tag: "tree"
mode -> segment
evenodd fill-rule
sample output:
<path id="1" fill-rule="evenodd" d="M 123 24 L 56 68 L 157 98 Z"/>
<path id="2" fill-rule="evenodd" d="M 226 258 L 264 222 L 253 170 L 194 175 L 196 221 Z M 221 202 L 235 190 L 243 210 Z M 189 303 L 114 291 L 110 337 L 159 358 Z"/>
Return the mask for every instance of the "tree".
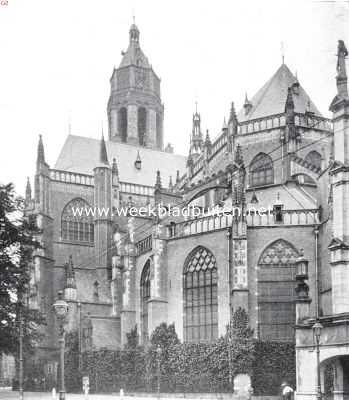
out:
<path id="1" fill-rule="evenodd" d="M 28 306 L 28 291 L 30 276 L 29 266 L 32 261 L 33 251 L 40 246 L 33 236 L 38 232 L 33 222 L 28 220 L 24 215 L 24 200 L 15 196 L 13 185 L 10 184 L 6 185 L 0 185 L 0 353 L 12 354 L 16 354 L 18 348 L 19 328 L 19 319 L 21 318 L 24 323 L 24 347 L 26 351 L 32 350 L 35 343 L 41 336 L 37 327 L 45 321 L 40 312 L 35 310 L 30 310 Z"/>
<path id="2" fill-rule="evenodd" d="M 175 330 L 175 325 L 173 324 L 168 325 L 165 323 L 161 323 L 153 332 L 151 336 L 150 341 L 153 346 L 157 346 L 160 345 L 162 349 L 162 350 L 166 351 L 169 347 L 169 346 L 174 345 L 179 343 L 179 340 L 177 334 Z"/>

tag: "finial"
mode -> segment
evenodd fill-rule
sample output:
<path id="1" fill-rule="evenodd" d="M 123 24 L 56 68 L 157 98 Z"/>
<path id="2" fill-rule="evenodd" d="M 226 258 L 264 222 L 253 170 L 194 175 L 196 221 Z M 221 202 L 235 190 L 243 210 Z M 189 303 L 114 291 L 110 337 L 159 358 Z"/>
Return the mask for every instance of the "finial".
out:
<path id="1" fill-rule="evenodd" d="M 197 114 L 198 110 L 197 112 L 198 108 L 198 102 L 196 99 L 195 104 L 195 111 Z"/>
<path id="2" fill-rule="evenodd" d="M 224 115 L 222 130 L 223 130 L 227 129 L 227 125 L 225 116 Z"/>
<path id="3" fill-rule="evenodd" d="M 237 122 L 237 118 L 235 108 L 234 102 L 231 102 L 231 106 L 229 119 L 229 123 L 233 122 Z M 248 102 L 247 96 L 247 92 L 246 94 L 245 105 L 246 103 L 247 102 Z"/>
<path id="4" fill-rule="evenodd" d="M 179 183 L 180 179 L 180 175 L 179 170 L 177 170 L 176 175 L 176 184 Z"/>
<path id="5" fill-rule="evenodd" d="M 205 146 L 209 147 L 211 146 L 211 142 L 209 134 L 209 130 L 207 128 L 206 132 L 205 145 Z"/>
<path id="6" fill-rule="evenodd" d="M 118 169 L 117 165 L 116 158 L 113 158 L 112 169 L 112 173 L 116 175 L 118 175 Z"/>
<path id="7" fill-rule="evenodd" d="M 161 180 L 160 170 L 157 170 L 156 176 L 156 180 L 155 187 L 156 189 L 160 189 L 162 187 Z"/>
<path id="8" fill-rule="evenodd" d="M 285 63 L 285 48 L 283 40 L 281 43 L 281 51 L 282 61 L 282 65 L 286 64 Z"/>
<path id="9" fill-rule="evenodd" d="M 292 93 L 292 89 L 293 88 L 289 87 L 288 88 L 287 96 L 285 106 L 285 111 L 290 110 L 294 110 L 294 103 Z"/>

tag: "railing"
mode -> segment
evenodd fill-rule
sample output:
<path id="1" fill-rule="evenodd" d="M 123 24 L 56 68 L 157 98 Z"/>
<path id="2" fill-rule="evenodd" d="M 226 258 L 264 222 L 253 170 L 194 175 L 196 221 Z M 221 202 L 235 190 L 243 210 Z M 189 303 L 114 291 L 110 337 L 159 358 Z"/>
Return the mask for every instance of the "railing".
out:
<path id="1" fill-rule="evenodd" d="M 94 177 L 90 175 L 77 173 L 70 172 L 59 170 L 50 170 L 50 178 L 55 181 L 84 185 L 93 186 L 94 184 Z"/>
<path id="2" fill-rule="evenodd" d="M 83 185 L 94 186 L 94 177 L 91 175 L 77 173 L 64 171 L 60 170 L 50 170 L 50 177 L 52 180 L 67 183 L 79 184 Z M 154 196 L 154 188 L 150 186 L 128 183 L 124 182 L 120 182 L 120 186 L 121 192 L 123 192 L 141 195 L 150 196 Z"/>
<path id="3" fill-rule="evenodd" d="M 239 123 L 238 130 L 238 134 L 248 134 L 265 130 L 273 129 L 278 128 L 285 126 L 286 122 L 285 114 L 278 114 L 267 118 L 263 118 Z M 312 114 L 305 114 L 295 113 L 295 124 L 302 127 L 318 129 L 319 130 L 332 131 L 332 125 L 330 120 L 325 118 L 319 117 Z"/>
<path id="4" fill-rule="evenodd" d="M 136 243 L 135 248 L 136 246 L 136 255 L 138 256 L 152 250 L 152 235 L 150 235 Z"/>
<path id="5" fill-rule="evenodd" d="M 286 121 L 284 114 L 279 114 L 266 118 L 249 121 L 239 123 L 238 130 L 238 134 L 248 134 L 264 130 L 278 128 L 285 125 Z"/>
<path id="6" fill-rule="evenodd" d="M 231 211 L 225 213 L 206 216 L 181 222 L 177 224 L 173 223 L 167 226 L 167 237 L 171 239 L 181 237 L 219 230 L 233 226 L 237 227 L 236 235 L 245 234 L 245 225 L 239 217 L 236 211 L 234 216 Z M 246 212 L 246 221 L 247 227 L 287 226 L 312 225 L 319 223 L 319 210 L 315 209 L 309 209 L 307 210 L 291 210 L 269 211 L 264 213 L 250 212 Z"/>
<path id="7" fill-rule="evenodd" d="M 123 182 L 120 182 L 120 186 L 121 192 L 130 193 L 134 194 L 150 196 L 154 196 L 154 187 L 136 184 Z"/>
<path id="8" fill-rule="evenodd" d="M 219 215 L 212 215 L 190 220 L 186 221 L 176 224 L 173 223 L 167 226 L 167 238 L 174 238 L 193 235 L 222 229 L 232 226 L 233 221 L 238 224 L 238 234 L 244 234 L 242 221 L 234 216 L 230 213 Z"/>
<path id="9" fill-rule="evenodd" d="M 284 210 L 267 212 L 265 213 L 251 212 L 246 215 L 246 219 L 247 225 L 251 227 L 262 226 L 267 226 L 300 225 L 311 225 L 319 223 L 319 209 L 304 209 L 302 210 Z"/>
<path id="10" fill-rule="evenodd" d="M 332 131 L 333 129 L 332 121 L 326 118 L 322 118 L 311 114 L 305 115 L 307 114 L 302 114 L 296 113 L 295 116 L 295 121 L 296 125 L 304 127 L 311 128 L 328 131 Z"/>

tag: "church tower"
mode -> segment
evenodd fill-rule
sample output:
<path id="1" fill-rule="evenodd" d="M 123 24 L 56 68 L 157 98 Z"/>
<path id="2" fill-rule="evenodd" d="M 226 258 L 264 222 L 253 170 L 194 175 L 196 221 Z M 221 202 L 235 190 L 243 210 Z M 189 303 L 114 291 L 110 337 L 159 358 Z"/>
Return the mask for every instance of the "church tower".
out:
<path id="1" fill-rule="evenodd" d="M 160 87 L 160 80 L 153 70 L 151 65 L 141 49 L 139 39 L 140 33 L 136 25 L 132 24 L 129 33 L 129 45 L 127 51 L 122 53 L 123 57 L 119 68 L 114 70 L 110 81 L 111 85 L 111 90 L 107 108 L 109 128 L 109 140 L 122 142 L 162 150 L 163 148 L 163 124 L 164 108 L 161 102 Z"/>

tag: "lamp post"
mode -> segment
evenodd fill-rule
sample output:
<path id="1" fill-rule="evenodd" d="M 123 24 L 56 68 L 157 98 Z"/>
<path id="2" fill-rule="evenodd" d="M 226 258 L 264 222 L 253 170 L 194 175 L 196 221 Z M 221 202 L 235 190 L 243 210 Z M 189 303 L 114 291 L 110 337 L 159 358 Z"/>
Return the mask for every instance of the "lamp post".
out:
<path id="1" fill-rule="evenodd" d="M 23 321 L 22 306 L 22 302 L 20 302 L 19 321 L 19 400 L 23 400 L 24 396 L 23 381 L 23 340 L 24 336 L 23 327 Z"/>
<path id="2" fill-rule="evenodd" d="M 156 351 L 157 355 L 157 390 L 158 398 L 160 398 L 160 390 L 161 376 L 160 363 L 160 359 L 162 352 L 161 346 L 158 344 Z"/>
<path id="3" fill-rule="evenodd" d="M 63 298 L 63 292 L 59 290 L 58 294 L 58 298 L 53 305 L 53 307 L 59 326 L 59 333 L 60 355 L 61 382 L 59 393 L 59 400 L 65 400 L 65 393 L 64 370 L 64 354 L 65 348 L 64 329 L 64 325 L 68 310 L 69 307 L 67 303 Z"/>
<path id="4" fill-rule="evenodd" d="M 314 336 L 316 341 L 316 346 L 317 366 L 317 385 L 316 396 L 317 400 L 321 400 L 321 387 L 320 366 L 320 344 L 321 330 L 324 328 L 318 319 L 316 322 L 312 327 Z"/>

